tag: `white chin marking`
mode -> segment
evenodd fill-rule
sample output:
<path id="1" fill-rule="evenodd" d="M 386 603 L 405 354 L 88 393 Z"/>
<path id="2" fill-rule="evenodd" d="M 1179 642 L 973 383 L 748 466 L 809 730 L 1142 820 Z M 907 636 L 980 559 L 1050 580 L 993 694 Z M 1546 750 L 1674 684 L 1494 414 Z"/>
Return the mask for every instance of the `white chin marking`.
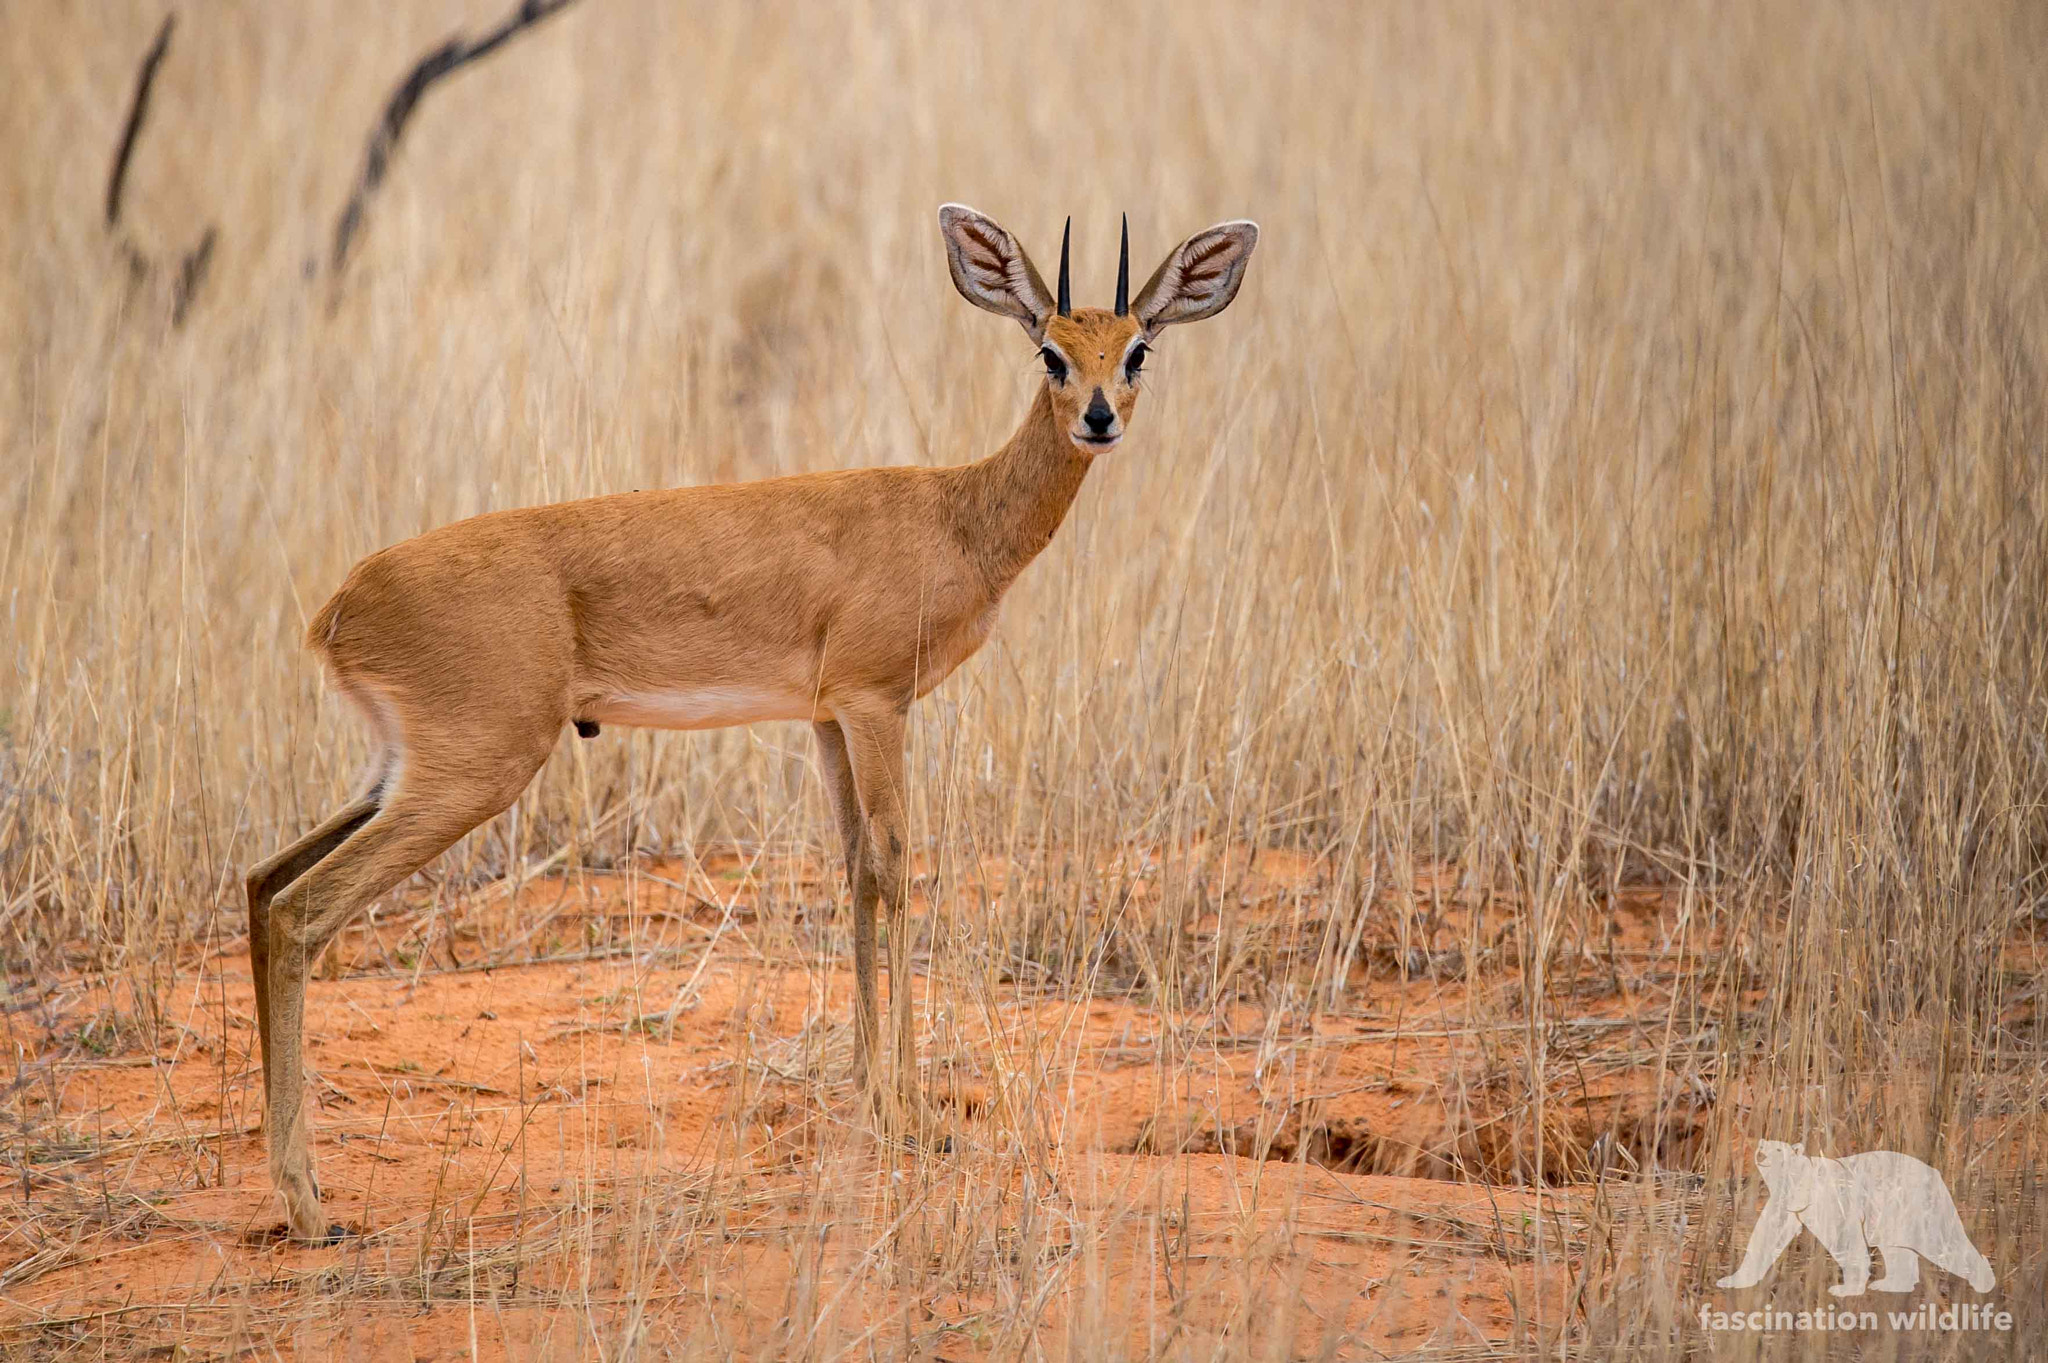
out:
<path id="1" fill-rule="evenodd" d="M 714 686 L 683 690 L 617 694 L 593 707 L 588 717 L 597 721 L 628 726 L 688 730 L 726 727 L 759 722 L 813 718 L 814 709 L 809 699 L 776 688 L 735 686 Z"/>

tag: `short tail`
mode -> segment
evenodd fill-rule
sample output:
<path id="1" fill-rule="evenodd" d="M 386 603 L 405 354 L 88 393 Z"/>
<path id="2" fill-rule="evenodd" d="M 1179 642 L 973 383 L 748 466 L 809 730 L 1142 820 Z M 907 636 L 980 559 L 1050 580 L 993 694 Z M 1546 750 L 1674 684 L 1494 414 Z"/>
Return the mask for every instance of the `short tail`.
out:
<path id="1" fill-rule="evenodd" d="M 304 638 L 305 646 L 318 653 L 325 654 L 340 621 L 343 593 L 337 590 L 316 613 L 308 625 Z"/>

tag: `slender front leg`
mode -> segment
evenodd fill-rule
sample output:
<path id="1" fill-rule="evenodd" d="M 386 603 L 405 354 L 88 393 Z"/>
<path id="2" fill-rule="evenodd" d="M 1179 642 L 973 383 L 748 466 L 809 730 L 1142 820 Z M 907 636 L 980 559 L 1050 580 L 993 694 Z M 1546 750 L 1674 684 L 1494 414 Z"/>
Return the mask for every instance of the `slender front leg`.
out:
<path id="1" fill-rule="evenodd" d="M 842 726 L 835 721 L 813 723 L 824 781 L 840 829 L 854 922 L 854 950 L 857 987 L 854 1077 L 857 1086 L 865 1091 L 869 1083 L 872 1061 L 879 1047 L 875 970 L 876 934 L 872 880 L 862 875 L 863 821 L 859 796 Z"/>
<path id="2" fill-rule="evenodd" d="M 878 990 L 874 952 L 874 909 L 879 898 L 890 914 L 891 1002 L 896 1034 L 893 1063 L 898 1124 L 918 1113 L 917 1082 L 905 915 L 905 793 L 903 764 L 904 714 L 893 702 L 835 709 L 849 758 L 863 818 L 855 893 L 856 967 L 861 995 L 858 1020 L 870 1055 L 879 1048 Z"/>
<path id="3" fill-rule="evenodd" d="M 897 873 L 886 882 L 898 888 L 885 899 L 889 910 L 889 962 L 892 1012 L 895 1025 L 896 1096 L 901 1110 L 920 1140 L 924 1137 L 925 1118 L 913 1022 L 914 986 L 910 964 L 910 931 L 907 909 L 907 888 L 901 880 L 903 861 L 899 856 Z"/>

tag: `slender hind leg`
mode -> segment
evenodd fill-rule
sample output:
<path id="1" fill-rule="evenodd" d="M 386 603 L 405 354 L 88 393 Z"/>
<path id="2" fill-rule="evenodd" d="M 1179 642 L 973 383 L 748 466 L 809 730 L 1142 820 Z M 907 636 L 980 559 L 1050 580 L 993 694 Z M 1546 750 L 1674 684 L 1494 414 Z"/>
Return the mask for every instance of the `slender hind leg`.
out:
<path id="1" fill-rule="evenodd" d="M 330 1238 L 309 1153 L 303 1103 L 302 1045 L 305 979 L 310 964 L 335 933 L 367 905 L 431 861 L 467 833 L 508 806 L 546 758 L 544 749 L 523 759 L 515 781 L 503 775 L 486 783 L 449 776 L 428 783 L 415 760 L 402 787 L 367 821 L 330 854 L 309 869 L 272 902 L 269 925 L 269 1006 L 271 1022 L 268 1110 L 270 1161 L 273 1183 L 285 1201 L 291 1233 L 318 1242 Z"/>
<path id="2" fill-rule="evenodd" d="M 375 787 L 287 847 L 249 869 L 245 878 L 249 926 L 249 946 L 263 1077 L 266 1087 L 271 1083 L 269 1068 L 271 1026 L 268 1007 L 269 907 L 275 895 L 333 851 L 377 812 L 382 795 Z"/>

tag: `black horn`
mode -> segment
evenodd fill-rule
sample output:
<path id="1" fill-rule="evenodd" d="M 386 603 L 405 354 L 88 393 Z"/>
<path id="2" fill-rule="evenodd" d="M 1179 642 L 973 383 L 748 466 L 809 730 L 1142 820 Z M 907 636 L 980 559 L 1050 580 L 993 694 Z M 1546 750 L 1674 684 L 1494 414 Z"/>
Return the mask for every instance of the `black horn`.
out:
<path id="1" fill-rule="evenodd" d="M 1128 215 L 1124 214 L 1122 223 L 1120 257 L 1115 299 L 1115 314 L 1119 316 L 1127 315 L 1128 309 L 1129 260 L 1128 223 Z"/>
<path id="2" fill-rule="evenodd" d="M 1071 216 L 1069 216 L 1063 231 L 1062 250 L 1058 283 L 1057 311 L 1062 317 L 1071 315 L 1069 252 L 1071 229 Z"/>

